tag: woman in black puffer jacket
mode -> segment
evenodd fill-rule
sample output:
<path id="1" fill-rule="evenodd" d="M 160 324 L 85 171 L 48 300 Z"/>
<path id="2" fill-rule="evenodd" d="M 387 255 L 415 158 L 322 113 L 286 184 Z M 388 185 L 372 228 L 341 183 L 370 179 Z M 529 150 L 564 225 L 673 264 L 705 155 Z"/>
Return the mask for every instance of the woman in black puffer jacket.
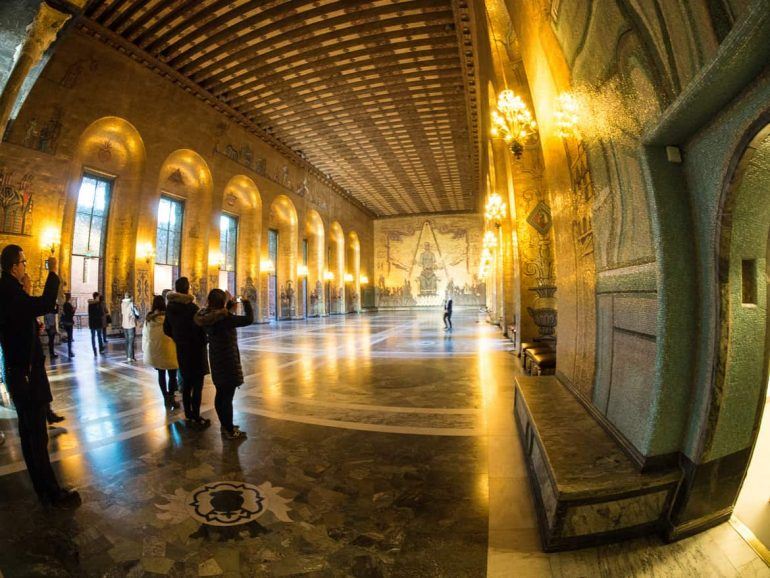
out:
<path id="1" fill-rule="evenodd" d="M 254 318 L 251 303 L 247 300 L 243 301 L 245 315 L 234 315 L 231 311 L 236 305 L 229 294 L 219 289 L 214 289 L 208 295 L 207 306 L 196 313 L 194 319 L 195 323 L 204 329 L 208 342 L 210 370 L 216 390 L 215 407 L 221 426 L 222 433 L 229 439 L 243 438 L 246 434 L 233 424 L 233 399 L 235 391 L 243 382 L 243 376 L 238 345 L 236 328 L 252 324 Z"/>

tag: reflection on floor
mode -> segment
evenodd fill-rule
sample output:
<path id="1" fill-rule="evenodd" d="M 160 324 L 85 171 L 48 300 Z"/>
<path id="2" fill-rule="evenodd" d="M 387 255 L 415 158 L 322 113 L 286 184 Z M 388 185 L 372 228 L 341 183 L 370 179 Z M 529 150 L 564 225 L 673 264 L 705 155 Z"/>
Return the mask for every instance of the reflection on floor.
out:
<path id="1" fill-rule="evenodd" d="M 306 576 L 515 576 L 766 575 L 767 569 L 728 524 L 671 546 L 651 539 L 551 556 L 540 552 L 526 473 L 512 418 L 512 379 L 519 365 L 495 329 L 479 322 L 474 312 L 457 312 L 455 332 L 444 333 L 439 313 L 420 312 L 341 317 L 248 328 L 240 332 L 246 382 L 236 396 L 236 420 L 250 437 L 237 444 L 221 439 L 212 407 L 213 387 L 207 384 L 203 406 L 215 424 L 203 433 L 186 429 L 179 413 L 165 413 L 152 368 L 122 362 L 122 343 L 110 343 L 107 356 L 93 359 L 85 332 L 79 335 L 77 355 L 72 364 L 63 357 L 50 369 L 56 410 L 67 416 L 66 428 L 56 430 L 51 447 L 60 477 L 81 489 L 85 504 L 73 514 L 45 511 L 34 501 L 15 436 L 12 412 L 0 410 L 0 426 L 9 440 L 0 450 L 0 527 L 14 530 L 0 532 L 0 570 L 7 576 L 35 575 Z"/>

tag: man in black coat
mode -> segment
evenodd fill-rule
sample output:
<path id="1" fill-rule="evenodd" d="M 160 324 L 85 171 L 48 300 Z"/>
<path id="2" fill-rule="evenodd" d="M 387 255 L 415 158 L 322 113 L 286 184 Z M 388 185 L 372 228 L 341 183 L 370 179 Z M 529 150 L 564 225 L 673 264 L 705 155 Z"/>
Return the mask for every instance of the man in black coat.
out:
<path id="1" fill-rule="evenodd" d="M 104 322 L 105 315 L 103 303 L 98 292 L 93 292 L 92 299 L 88 300 L 88 323 L 91 335 L 91 340 L 94 357 L 97 355 L 96 343 L 98 337 L 99 353 L 104 353 L 105 347 L 103 340 Z"/>
<path id="2" fill-rule="evenodd" d="M 22 248 L 17 245 L 7 245 L 0 255 L 0 264 L 2 271 L 0 278 L 0 343 L 4 354 L 7 387 L 17 411 L 19 433 L 23 454 L 34 489 L 42 502 L 59 507 L 76 507 L 81 503 L 77 491 L 64 489 L 59 485 L 50 463 L 46 417 L 48 406 L 53 400 L 45 369 L 45 359 L 38 333 L 37 317 L 53 311 L 57 297 L 60 281 L 56 273 L 56 259 L 51 256 L 48 260 L 49 271 L 42 296 L 34 297 L 24 292 L 23 285 L 26 276 L 26 259 Z"/>
<path id="3" fill-rule="evenodd" d="M 204 428 L 210 424 L 210 420 L 200 416 L 200 409 L 204 376 L 209 373 L 206 349 L 206 336 L 202 328 L 195 324 L 193 320 L 198 308 L 189 292 L 190 286 L 189 281 L 185 276 L 175 280 L 175 291 L 167 294 L 168 303 L 163 328 L 165 334 L 174 340 L 177 352 L 177 358 L 182 379 L 183 404 L 187 423 Z"/>

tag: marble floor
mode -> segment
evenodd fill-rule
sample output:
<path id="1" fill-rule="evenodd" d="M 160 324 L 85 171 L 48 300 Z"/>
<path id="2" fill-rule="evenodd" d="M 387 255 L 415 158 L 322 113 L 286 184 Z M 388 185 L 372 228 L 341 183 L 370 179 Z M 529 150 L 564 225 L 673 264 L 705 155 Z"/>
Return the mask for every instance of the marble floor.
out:
<path id="1" fill-rule="evenodd" d="M 164 411 L 153 368 L 123 362 L 122 342 L 109 343 L 107 355 L 93 358 L 85 331 L 78 334 L 75 360 L 57 359 L 50 370 L 56 410 L 68 417 L 63 428 L 52 429 L 51 451 L 59 477 L 80 489 L 84 504 L 74 512 L 46 511 L 36 503 L 21 458 L 13 412 L 0 406 L 0 428 L 8 437 L 0 454 L 0 576 L 352 576 L 356 577 L 505 576 L 770 576 L 770 571 L 728 523 L 675 545 L 649 539 L 567 553 L 545 554 L 540 551 L 526 471 L 512 417 L 513 378 L 520 369 L 505 340 L 473 311 L 458 311 L 453 333 L 443 332 L 439 313 L 382 313 L 253 326 L 239 332 L 246 379 L 235 398 L 236 421 L 250 435 L 244 442 L 222 440 L 213 410 L 213 388 L 207 379 L 203 408 L 214 423 L 205 432 L 186 429 L 180 413 Z"/>

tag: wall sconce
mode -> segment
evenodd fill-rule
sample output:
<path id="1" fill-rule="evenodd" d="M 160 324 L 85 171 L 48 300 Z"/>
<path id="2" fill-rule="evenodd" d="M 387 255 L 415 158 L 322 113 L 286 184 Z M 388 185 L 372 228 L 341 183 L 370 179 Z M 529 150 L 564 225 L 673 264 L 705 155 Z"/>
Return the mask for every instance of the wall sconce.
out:
<path id="1" fill-rule="evenodd" d="M 275 272 L 275 266 L 272 260 L 269 259 L 260 261 L 260 272 L 270 274 Z"/>
<path id="2" fill-rule="evenodd" d="M 497 237 L 494 232 L 490 231 L 486 231 L 483 238 L 483 247 L 487 249 L 492 249 L 497 247 Z"/>
<path id="3" fill-rule="evenodd" d="M 301 264 L 297 266 L 297 276 L 300 277 L 306 277 L 308 274 L 308 268 L 305 264 Z"/>
<path id="4" fill-rule="evenodd" d="M 155 252 L 152 243 L 148 243 L 143 244 L 141 253 L 147 264 L 151 263 L 151 260 L 155 258 Z"/>
<path id="5" fill-rule="evenodd" d="M 360 276 L 359 280 L 360 284 L 365 285 L 369 283 L 369 281 L 368 276 L 364 275 L 360 275 Z"/>
<path id="6" fill-rule="evenodd" d="M 53 256 L 55 252 L 56 247 L 60 244 L 60 234 L 58 230 L 52 227 L 45 230 L 41 238 L 41 248 L 44 250 L 50 250 L 51 255 Z"/>
<path id="7" fill-rule="evenodd" d="M 215 267 L 221 269 L 224 263 L 224 257 L 222 253 L 218 251 L 210 252 L 209 259 L 209 267 Z"/>
<path id="8" fill-rule="evenodd" d="M 354 278 L 352 274 L 348 273 L 345 273 L 344 275 L 344 279 L 345 283 L 352 283 Z"/>
<path id="9" fill-rule="evenodd" d="M 557 97 L 554 115 L 555 122 L 559 136 L 564 139 L 571 138 L 579 138 L 579 131 L 578 126 L 580 118 L 579 115 L 579 103 L 572 93 L 566 92 L 561 94 Z"/>
<path id="10" fill-rule="evenodd" d="M 335 276 L 333 272 L 328 270 L 326 271 L 325 271 L 323 276 L 324 280 L 329 281 L 330 281 L 334 280 Z"/>
<path id="11" fill-rule="evenodd" d="M 494 223 L 495 226 L 499 228 L 502 220 L 507 215 L 507 207 L 501 196 L 497 193 L 491 193 L 487 199 L 485 206 L 485 217 L 487 221 Z"/>
<path id="12" fill-rule="evenodd" d="M 516 158 L 520 159 L 524 150 L 524 145 L 534 139 L 537 133 L 537 124 L 522 98 L 509 89 L 499 92 L 496 110 L 492 111 L 490 136 L 494 138 L 502 138 Z"/>

